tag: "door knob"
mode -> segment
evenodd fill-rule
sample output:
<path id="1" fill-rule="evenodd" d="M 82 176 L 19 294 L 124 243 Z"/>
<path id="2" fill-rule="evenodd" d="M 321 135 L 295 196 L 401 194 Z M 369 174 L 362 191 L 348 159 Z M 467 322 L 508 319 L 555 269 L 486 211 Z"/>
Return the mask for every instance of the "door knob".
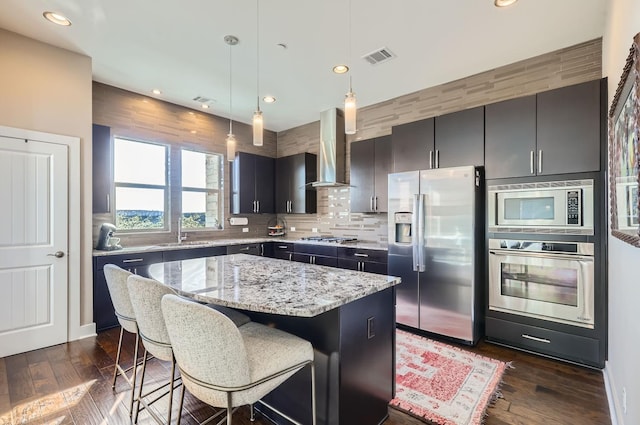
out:
<path id="1" fill-rule="evenodd" d="M 63 251 L 58 251 L 53 254 L 47 254 L 47 256 L 55 256 L 57 258 L 61 258 L 65 255 Z"/>

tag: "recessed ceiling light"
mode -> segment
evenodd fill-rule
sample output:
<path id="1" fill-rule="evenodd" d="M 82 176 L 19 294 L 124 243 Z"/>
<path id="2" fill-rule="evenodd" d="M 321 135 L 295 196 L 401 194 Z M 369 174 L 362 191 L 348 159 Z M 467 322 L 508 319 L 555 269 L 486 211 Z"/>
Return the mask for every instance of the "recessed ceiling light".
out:
<path id="1" fill-rule="evenodd" d="M 209 105 L 205 104 L 203 104 L 201 105 L 203 109 L 209 109 Z"/>
<path id="2" fill-rule="evenodd" d="M 61 14 L 54 12 L 48 11 L 43 13 L 44 18 L 53 23 L 58 25 L 65 26 L 69 26 L 71 25 L 71 21 L 65 16 Z"/>
<path id="3" fill-rule="evenodd" d="M 276 100 L 277 99 L 273 96 L 268 96 L 270 95 L 263 97 L 263 101 L 266 103 L 274 103 Z"/>
<path id="4" fill-rule="evenodd" d="M 497 7 L 506 7 L 511 5 L 515 3 L 518 0 L 495 0 L 493 4 Z"/>
<path id="5" fill-rule="evenodd" d="M 197 134 L 197 131 L 195 130 L 191 130 L 190 133 L 193 134 Z"/>
<path id="6" fill-rule="evenodd" d="M 153 94 L 158 95 L 162 94 L 161 90 L 157 89 L 153 89 L 152 92 Z"/>
<path id="7" fill-rule="evenodd" d="M 337 74 L 341 74 L 345 73 L 349 71 L 349 67 L 346 65 L 341 64 L 333 67 L 333 72 Z"/>

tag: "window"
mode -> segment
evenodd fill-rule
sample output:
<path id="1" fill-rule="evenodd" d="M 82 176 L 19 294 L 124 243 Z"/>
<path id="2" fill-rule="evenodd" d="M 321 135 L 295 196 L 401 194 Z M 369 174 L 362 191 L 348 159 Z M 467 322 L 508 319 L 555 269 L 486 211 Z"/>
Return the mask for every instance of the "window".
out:
<path id="1" fill-rule="evenodd" d="M 223 155 L 198 152 L 182 149 L 181 154 L 182 196 L 182 228 L 187 229 L 222 229 L 223 215 L 223 190 L 222 186 L 223 176 L 222 166 L 223 162 Z"/>
<path id="2" fill-rule="evenodd" d="M 166 229 L 167 205 L 167 146 L 124 139 L 115 137 L 114 142 L 114 170 L 115 192 L 116 227 L 120 230 Z"/>

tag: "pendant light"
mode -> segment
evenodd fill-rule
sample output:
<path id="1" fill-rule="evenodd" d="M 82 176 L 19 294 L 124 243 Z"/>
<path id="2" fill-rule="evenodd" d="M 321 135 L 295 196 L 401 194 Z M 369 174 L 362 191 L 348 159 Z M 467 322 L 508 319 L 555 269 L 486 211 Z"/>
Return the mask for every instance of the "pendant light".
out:
<path id="1" fill-rule="evenodd" d="M 263 146 L 263 129 L 264 125 L 262 112 L 260 109 L 260 97 L 259 74 L 259 41 L 260 37 L 259 30 L 259 0 L 256 0 L 256 57 L 257 67 L 256 76 L 257 98 L 257 108 L 253 115 L 252 123 L 253 131 L 253 146 Z"/>
<path id="2" fill-rule="evenodd" d="M 356 133 L 356 111 L 357 107 L 355 94 L 352 89 L 352 79 L 349 75 L 349 90 L 345 97 L 344 103 L 345 133 L 350 135 Z M 351 0 L 349 0 L 348 23 L 348 27 L 349 39 L 347 61 L 351 61 Z"/>
<path id="3" fill-rule="evenodd" d="M 232 55 L 232 46 L 238 44 L 238 38 L 232 35 L 228 35 L 224 37 L 224 41 L 229 45 L 229 120 L 229 132 L 225 140 L 226 141 L 227 155 L 227 160 L 231 162 L 234 161 L 236 149 L 236 139 L 233 133 L 232 125 L 233 121 L 232 114 Z"/>

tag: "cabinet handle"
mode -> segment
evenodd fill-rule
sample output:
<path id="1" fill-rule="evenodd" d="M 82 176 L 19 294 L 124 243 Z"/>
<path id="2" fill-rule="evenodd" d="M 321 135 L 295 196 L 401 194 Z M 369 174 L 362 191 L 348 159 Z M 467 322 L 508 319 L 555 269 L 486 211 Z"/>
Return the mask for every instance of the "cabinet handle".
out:
<path id="1" fill-rule="evenodd" d="M 551 341 L 547 339 L 532 336 L 525 334 L 520 335 L 524 338 L 539 342 L 546 343 L 548 344 L 552 342 Z"/>
<path id="2" fill-rule="evenodd" d="M 538 163 L 538 173 L 542 173 L 543 155 L 543 151 L 541 150 L 539 150 Z"/>
<path id="3" fill-rule="evenodd" d="M 248 247 L 243 247 L 238 250 L 240 251 L 247 251 L 251 248 L 247 246 Z"/>
<path id="4" fill-rule="evenodd" d="M 429 168 L 431 169 L 435 168 L 433 166 L 433 152 L 431 149 L 429 152 Z"/>
<path id="5" fill-rule="evenodd" d="M 282 245 L 277 247 L 280 249 L 286 249 L 289 247 L 285 246 Z"/>
<path id="6" fill-rule="evenodd" d="M 374 198 L 372 197 L 370 197 L 370 210 L 373 211 L 374 211 Z"/>
<path id="7" fill-rule="evenodd" d="M 139 262 L 143 261 L 143 258 L 137 258 L 133 259 L 127 259 L 121 261 L 124 263 L 132 263 Z"/>
<path id="8" fill-rule="evenodd" d="M 377 211 L 378 209 L 378 198 L 376 195 L 374 198 L 374 211 Z"/>
<path id="9" fill-rule="evenodd" d="M 262 244 L 260 245 L 261 249 L 261 254 L 259 255 L 264 256 L 264 244 Z"/>
<path id="10" fill-rule="evenodd" d="M 293 206 L 292 208 L 293 201 L 289 201 L 289 212 L 292 213 L 292 212 Z"/>
<path id="11" fill-rule="evenodd" d="M 358 253 L 354 253 L 354 256 L 361 257 L 369 257 L 369 255 L 368 254 Z"/>
<path id="12" fill-rule="evenodd" d="M 253 208 L 252 212 L 255 213 L 256 211 L 256 202 L 254 199 L 253 204 Z"/>
<path id="13" fill-rule="evenodd" d="M 292 261 L 292 253 L 289 253 L 289 261 Z"/>
<path id="14" fill-rule="evenodd" d="M 535 173 L 534 166 L 534 152 L 532 149 L 530 152 L 530 173 L 533 174 Z"/>
<path id="15" fill-rule="evenodd" d="M 436 149 L 435 154 L 435 168 L 439 168 L 439 149 Z"/>
<path id="16" fill-rule="evenodd" d="M 357 262 L 357 271 L 360 271 L 361 262 Z"/>
<path id="17" fill-rule="evenodd" d="M 260 210 L 260 204 L 259 200 L 255 202 L 257 202 L 257 211 L 259 214 Z"/>
<path id="18" fill-rule="evenodd" d="M 110 203 L 110 195 L 108 194 L 106 194 L 106 210 L 109 214 L 111 212 Z"/>

